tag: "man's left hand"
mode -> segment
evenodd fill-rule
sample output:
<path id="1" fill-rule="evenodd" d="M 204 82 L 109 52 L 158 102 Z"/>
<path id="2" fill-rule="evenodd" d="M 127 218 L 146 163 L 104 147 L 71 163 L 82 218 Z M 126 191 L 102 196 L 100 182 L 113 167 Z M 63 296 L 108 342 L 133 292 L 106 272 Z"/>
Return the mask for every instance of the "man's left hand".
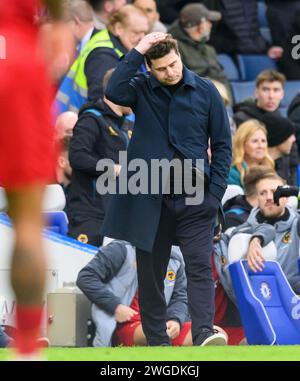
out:
<path id="1" fill-rule="evenodd" d="M 180 325 L 178 321 L 170 320 L 169 320 L 166 325 L 167 325 L 167 333 L 170 338 L 170 339 L 174 339 L 178 337 L 180 333 Z"/>

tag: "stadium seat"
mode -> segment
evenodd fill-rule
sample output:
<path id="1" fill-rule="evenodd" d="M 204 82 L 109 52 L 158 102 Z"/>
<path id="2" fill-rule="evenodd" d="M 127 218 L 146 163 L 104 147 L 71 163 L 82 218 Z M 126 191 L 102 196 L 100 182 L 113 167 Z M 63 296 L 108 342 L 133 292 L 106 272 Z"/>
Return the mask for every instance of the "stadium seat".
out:
<path id="1" fill-rule="evenodd" d="M 234 104 L 236 104 L 241 102 L 248 98 L 254 98 L 255 94 L 255 83 L 256 82 L 253 81 L 249 82 L 231 82 L 231 87 L 233 96 Z"/>
<path id="2" fill-rule="evenodd" d="M 275 261 L 266 261 L 263 271 L 253 272 L 249 267 L 246 260 L 241 260 L 229 265 L 229 269 L 236 297 L 241 318 L 246 335 L 248 344 L 253 345 L 291 345 L 300 344 L 300 299 L 292 290 L 279 264 Z"/>
<path id="3" fill-rule="evenodd" d="M 260 27 L 267 27 L 269 26 L 267 17 L 266 16 L 266 12 L 267 8 L 265 2 L 260 1 L 262 2 L 257 2 L 258 18 L 258 22 Z"/>
<path id="4" fill-rule="evenodd" d="M 240 260 L 245 259 L 247 255 L 251 234 L 245 233 L 240 233 L 234 235 L 230 240 L 228 246 L 228 263 L 233 263 Z M 277 250 L 275 245 L 272 240 L 270 243 L 262 248 L 262 252 L 265 260 L 275 260 L 277 256 Z"/>
<path id="5" fill-rule="evenodd" d="M 230 56 L 226 54 L 219 54 L 218 57 L 218 61 L 222 66 L 225 74 L 229 81 L 237 81 L 240 79 L 240 75 L 238 70 L 234 62 Z"/>
<path id="6" fill-rule="evenodd" d="M 66 214 L 63 210 L 66 204 L 66 200 L 64 192 L 62 188 L 59 184 L 50 184 L 52 185 L 47 185 L 43 202 L 43 211 L 45 216 L 46 224 L 46 229 L 59 234 L 67 235 L 68 231 L 68 219 Z"/>
<path id="7" fill-rule="evenodd" d="M 253 81 L 261 71 L 268 69 L 273 69 L 278 70 L 277 65 L 275 61 L 266 55 L 237 55 L 238 64 L 241 75 L 241 79 L 245 81 Z"/>
<path id="8" fill-rule="evenodd" d="M 68 233 L 68 219 L 66 213 L 63 211 L 57 211 L 53 212 L 44 212 L 46 229 L 59 234 L 63 235 L 67 235 Z"/>
<path id="9" fill-rule="evenodd" d="M 288 80 L 290 81 L 286 81 L 284 88 L 285 89 L 285 93 L 284 98 L 281 103 L 281 106 L 284 107 L 288 108 L 293 99 L 300 91 L 300 81 L 294 80 Z"/>
<path id="10" fill-rule="evenodd" d="M 5 190 L 3 187 L 0 187 L 0 212 L 6 212 L 7 210 L 7 200 Z"/>
<path id="11" fill-rule="evenodd" d="M 62 188 L 59 184 L 52 184 L 46 186 L 44 198 L 42 207 L 44 212 L 59 211 L 63 210 L 65 206 L 66 202 L 66 200 L 64 192 Z"/>
<path id="12" fill-rule="evenodd" d="M 42 207 L 45 218 L 46 229 L 60 234 L 67 235 L 68 229 L 68 219 L 66 214 L 63 210 L 65 206 L 66 201 L 64 193 L 62 187 L 58 184 L 53 184 L 45 186 L 46 188 Z M 5 188 L 0 187 L 0 212 L 7 212 L 7 201 L 5 192 Z"/>
<path id="13" fill-rule="evenodd" d="M 243 189 L 240 186 L 231 184 L 229 185 L 228 185 L 224 195 L 222 199 L 222 205 L 224 205 L 228 200 L 233 198 L 234 197 L 238 195 L 243 195 L 244 193 Z"/>

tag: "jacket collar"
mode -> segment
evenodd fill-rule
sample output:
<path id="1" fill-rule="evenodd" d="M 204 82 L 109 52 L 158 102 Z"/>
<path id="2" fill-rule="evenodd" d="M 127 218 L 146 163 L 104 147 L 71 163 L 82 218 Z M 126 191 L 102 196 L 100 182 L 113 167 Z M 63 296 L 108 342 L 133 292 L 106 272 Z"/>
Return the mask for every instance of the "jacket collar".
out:
<path id="1" fill-rule="evenodd" d="M 288 206 L 285 206 L 289 213 L 289 216 L 287 220 L 281 220 L 275 223 L 274 227 L 275 227 L 278 233 L 286 231 L 290 228 L 293 223 L 295 219 L 298 219 L 298 215 L 294 210 L 294 209 Z M 249 216 L 247 221 L 252 227 L 256 227 L 259 223 L 257 219 L 257 215 L 259 212 L 259 208 L 257 208 L 259 207 L 253 208 Z"/>
<path id="2" fill-rule="evenodd" d="M 189 70 L 184 66 L 183 67 L 183 85 L 187 85 L 191 87 L 196 88 L 195 74 Z M 159 87 L 164 87 L 166 86 L 162 84 L 152 75 L 154 74 L 150 73 L 150 82 L 151 86 L 153 89 Z"/>

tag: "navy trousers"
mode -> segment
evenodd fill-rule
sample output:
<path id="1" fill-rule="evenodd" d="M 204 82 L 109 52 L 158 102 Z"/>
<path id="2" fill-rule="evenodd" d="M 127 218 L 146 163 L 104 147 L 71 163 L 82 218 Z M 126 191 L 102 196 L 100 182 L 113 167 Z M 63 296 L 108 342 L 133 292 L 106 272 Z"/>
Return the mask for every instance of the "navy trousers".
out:
<path id="1" fill-rule="evenodd" d="M 192 321 L 192 331 L 193 343 L 197 346 L 197 338 L 203 328 L 212 329 L 214 316 L 214 286 L 211 257 L 213 246 L 213 233 L 219 202 L 213 195 L 206 190 L 203 203 L 199 205 L 185 205 L 185 197 L 176 195 L 164 195 L 159 225 L 153 249 L 151 253 L 136 248 L 138 280 L 139 303 L 143 329 L 149 346 L 166 345 L 170 343 L 166 330 L 166 314 L 167 308 L 164 296 L 164 282 L 172 244 L 179 245 L 184 257 L 187 280 L 187 290 L 189 309 Z"/>

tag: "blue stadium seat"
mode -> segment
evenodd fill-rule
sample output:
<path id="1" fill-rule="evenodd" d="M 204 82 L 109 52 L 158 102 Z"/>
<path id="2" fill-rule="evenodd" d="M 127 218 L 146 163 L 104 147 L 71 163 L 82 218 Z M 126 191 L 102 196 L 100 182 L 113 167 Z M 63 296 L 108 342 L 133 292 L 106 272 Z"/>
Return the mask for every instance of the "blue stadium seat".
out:
<path id="1" fill-rule="evenodd" d="M 62 235 L 67 235 L 68 231 L 68 219 L 66 213 L 62 211 L 59 211 L 55 212 L 43 212 L 45 219 L 45 229 Z M 10 224 L 11 220 L 10 217 L 4 212 L 0 212 L 0 215 L 1 221 L 9 222 Z"/>
<path id="2" fill-rule="evenodd" d="M 218 61 L 223 67 L 224 72 L 227 78 L 231 81 L 238 81 L 240 78 L 239 72 L 234 62 L 230 56 L 226 54 L 219 54 L 218 57 Z"/>
<path id="3" fill-rule="evenodd" d="M 278 70 L 276 62 L 272 59 L 265 55 L 237 55 L 237 58 L 242 80 L 246 81 L 250 81 L 255 80 L 258 74 L 262 71 L 268 69 L 273 69 Z"/>
<path id="4" fill-rule="evenodd" d="M 229 268 L 242 322 L 246 335 L 248 344 L 253 345 L 291 345 L 300 344 L 300 299 L 292 290 L 279 264 L 275 261 L 266 261 L 263 271 L 254 273 L 249 267 L 246 260 L 240 260 L 229 265 Z"/>
<path id="5" fill-rule="evenodd" d="M 286 81 L 284 89 L 285 89 L 285 95 L 283 100 L 282 101 L 282 106 L 288 108 L 288 107 L 293 99 L 300 91 L 300 81 L 294 80 L 288 80 L 290 81 Z"/>
<path id="6" fill-rule="evenodd" d="M 231 82 L 231 86 L 233 97 L 233 99 L 235 104 L 243 101 L 247 98 L 256 96 L 255 95 L 255 86 L 256 86 L 254 81 L 249 81 L 251 82 Z"/>
<path id="7" fill-rule="evenodd" d="M 63 235 L 67 235 L 68 233 L 68 219 L 66 213 L 62 211 L 57 211 L 53 212 L 45 212 L 44 214 L 46 222 L 45 225 L 46 225 L 46 229 L 59 234 Z"/>
<path id="8" fill-rule="evenodd" d="M 268 20 L 266 16 L 266 12 L 267 8 L 265 2 L 259 1 L 261 2 L 257 2 L 258 14 L 258 18 L 259 26 L 262 27 L 269 27 Z"/>

